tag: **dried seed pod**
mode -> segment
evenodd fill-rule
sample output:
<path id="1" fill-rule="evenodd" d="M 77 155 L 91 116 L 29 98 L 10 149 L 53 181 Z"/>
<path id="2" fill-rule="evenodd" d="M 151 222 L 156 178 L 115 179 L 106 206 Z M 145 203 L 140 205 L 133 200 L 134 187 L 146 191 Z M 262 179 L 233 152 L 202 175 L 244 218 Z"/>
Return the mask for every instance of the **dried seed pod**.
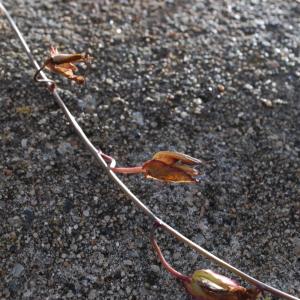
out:
<path id="1" fill-rule="evenodd" d="M 197 166 L 204 163 L 203 161 L 197 159 L 182 153 L 176 152 L 166 151 L 162 151 L 155 154 L 152 159 L 144 163 L 142 168 L 146 177 L 147 178 L 151 178 L 163 181 L 171 182 L 184 183 L 195 183 L 198 181 L 197 177 L 201 174 L 194 168 Z"/>
<path id="2" fill-rule="evenodd" d="M 89 64 L 92 58 L 87 54 L 82 53 L 82 54 L 77 53 L 71 54 L 65 54 L 59 53 L 55 47 L 51 47 L 50 53 L 50 57 L 45 61 L 43 65 L 35 74 L 34 79 L 39 82 L 43 82 L 46 80 L 41 80 L 37 78 L 40 72 L 45 68 L 49 70 L 54 73 L 56 73 L 76 82 L 78 84 L 84 84 L 85 80 L 84 76 L 75 74 L 73 73 L 79 69 L 73 64 L 83 62 Z"/>
<path id="3" fill-rule="evenodd" d="M 259 292 L 256 288 L 245 288 L 239 285 L 232 280 L 222 275 L 216 273 L 210 270 L 196 270 L 191 277 L 191 280 L 188 282 L 184 282 L 185 287 L 189 293 L 199 300 L 254 300 L 258 298 Z"/>

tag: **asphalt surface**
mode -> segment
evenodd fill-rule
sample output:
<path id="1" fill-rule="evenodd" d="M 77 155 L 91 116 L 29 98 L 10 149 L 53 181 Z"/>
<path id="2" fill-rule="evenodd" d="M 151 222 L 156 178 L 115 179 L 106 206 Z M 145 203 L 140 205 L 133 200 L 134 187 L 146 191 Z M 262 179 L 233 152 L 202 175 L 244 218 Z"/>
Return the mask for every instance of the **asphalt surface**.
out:
<path id="1" fill-rule="evenodd" d="M 162 219 L 200 245 L 261 281 L 299 297 L 300 283 L 300 184 L 300 125 L 299 110 L 300 70 L 299 55 L 300 1 L 279 0 L 259 1 L 120 1 L 25 1 L 17 0 L 4 3 L 22 32 L 36 58 L 41 64 L 48 55 L 50 46 L 55 45 L 63 52 L 88 52 L 93 58 L 92 67 L 86 70 L 87 82 L 82 87 L 51 73 L 57 82 L 60 94 L 92 142 L 117 160 L 118 165 L 136 165 L 147 160 L 156 152 L 162 150 L 176 150 L 195 157 L 213 161 L 214 167 L 197 185 L 178 185 L 146 180 L 140 175 L 121 176 L 128 186 Z M 128 200 L 91 157 L 69 125 L 50 93 L 42 86 L 33 81 L 34 70 L 5 17 L 0 15 L 0 299 L 189 299 L 182 286 L 162 268 L 151 248 L 148 236 L 153 223 Z M 238 280 L 235 276 L 219 268 L 161 231 L 157 238 L 167 258 L 181 273 L 190 274 L 196 269 L 209 268 Z"/>

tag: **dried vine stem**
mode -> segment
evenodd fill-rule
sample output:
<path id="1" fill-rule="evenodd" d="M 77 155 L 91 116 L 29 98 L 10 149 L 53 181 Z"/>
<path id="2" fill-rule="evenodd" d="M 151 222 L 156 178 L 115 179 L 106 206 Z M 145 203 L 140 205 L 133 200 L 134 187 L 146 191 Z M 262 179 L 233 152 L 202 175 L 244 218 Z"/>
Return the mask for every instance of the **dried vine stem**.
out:
<path id="1" fill-rule="evenodd" d="M 191 247 L 198 253 L 222 267 L 234 273 L 246 281 L 255 286 L 276 296 L 291 300 L 300 300 L 300 299 L 263 283 L 229 264 L 190 240 L 186 237 L 163 221 L 158 217 L 131 192 L 127 186 L 123 183 L 109 167 L 101 155 L 101 151 L 94 146 L 85 134 L 59 95 L 56 89 L 52 93 L 56 100 L 56 101 L 63 111 L 80 138 L 97 161 L 106 171 L 109 176 L 130 199 L 137 206 L 149 217 L 155 222 L 159 223 L 162 228 L 163 228 L 177 239 Z M 11 26 L 17 35 L 27 55 L 34 66 L 38 70 L 41 68 L 34 58 L 27 44 L 18 28 L 1 1 L 0 6 Z M 40 75 L 50 88 L 51 82 L 41 70 Z"/>

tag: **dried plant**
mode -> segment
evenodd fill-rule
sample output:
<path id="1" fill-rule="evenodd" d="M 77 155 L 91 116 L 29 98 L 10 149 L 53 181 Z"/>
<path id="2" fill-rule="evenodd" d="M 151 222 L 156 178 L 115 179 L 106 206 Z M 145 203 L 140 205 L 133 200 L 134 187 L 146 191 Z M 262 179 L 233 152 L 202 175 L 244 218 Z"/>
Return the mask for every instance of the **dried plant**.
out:
<path id="1" fill-rule="evenodd" d="M 50 55 L 45 61 L 40 69 L 36 71 L 34 76 L 34 80 L 38 82 L 45 82 L 45 79 L 39 79 L 38 76 L 42 70 L 46 68 L 54 73 L 56 73 L 76 82 L 78 84 L 84 84 L 85 80 L 84 76 L 74 74 L 74 72 L 78 70 L 74 63 L 79 63 L 83 62 L 90 65 L 91 58 L 88 54 L 82 53 L 67 54 L 59 53 L 56 47 L 50 47 Z M 53 81 L 46 80 L 46 82 L 53 82 L 52 89 L 56 88 Z"/>
<path id="2" fill-rule="evenodd" d="M 160 151 L 155 154 L 151 160 L 146 161 L 143 165 L 134 167 L 115 167 L 115 160 L 111 157 L 103 153 L 100 153 L 104 159 L 110 163 L 110 168 L 113 172 L 117 173 L 126 174 L 135 174 L 142 173 L 145 177 L 162 181 L 166 182 L 183 183 L 197 183 L 202 175 L 196 168 L 196 167 L 207 163 L 202 160 L 197 159 L 182 153 L 169 151 Z"/>
<path id="3" fill-rule="evenodd" d="M 194 299 L 199 300 L 253 300 L 257 299 L 260 293 L 259 289 L 255 288 L 245 288 L 239 285 L 234 281 L 230 279 L 211 270 L 196 270 L 191 276 L 187 276 L 182 274 L 176 270 L 168 263 L 164 257 L 160 248 L 154 236 L 154 232 L 157 227 L 156 223 L 152 230 L 151 237 L 151 243 L 155 252 L 156 252 L 160 261 L 165 269 L 173 276 L 182 282 L 186 290 Z"/>

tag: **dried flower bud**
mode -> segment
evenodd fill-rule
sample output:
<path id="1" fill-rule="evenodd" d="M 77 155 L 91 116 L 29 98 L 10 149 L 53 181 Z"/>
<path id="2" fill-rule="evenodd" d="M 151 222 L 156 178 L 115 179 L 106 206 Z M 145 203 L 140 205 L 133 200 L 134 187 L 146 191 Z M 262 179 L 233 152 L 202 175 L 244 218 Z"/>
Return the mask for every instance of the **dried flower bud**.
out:
<path id="1" fill-rule="evenodd" d="M 163 181 L 174 182 L 181 183 L 179 182 L 190 183 L 194 183 L 198 181 L 197 176 L 199 176 L 199 172 L 194 168 L 204 162 L 202 161 L 182 153 L 167 151 L 162 151 L 155 154 L 152 159 L 144 163 L 142 168 L 146 177 L 155 179 Z"/>
<path id="2" fill-rule="evenodd" d="M 190 282 L 185 282 L 184 284 L 188 292 L 192 295 L 199 300 L 252 300 L 257 299 L 259 292 L 257 289 L 248 289 L 243 287 L 239 285 L 235 282 L 228 278 L 222 275 L 216 273 L 210 270 L 196 270 L 192 276 Z"/>
<path id="3" fill-rule="evenodd" d="M 199 181 L 201 175 L 195 167 L 201 164 L 206 164 L 206 162 L 192 157 L 182 153 L 167 151 L 160 151 L 154 155 L 152 159 L 145 162 L 142 166 L 130 167 L 110 167 L 110 169 L 116 173 L 129 174 L 134 174 L 143 173 L 145 177 L 167 182 L 186 183 L 195 183 Z M 114 161 L 109 155 L 102 154 L 102 156 L 105 160 L 109 162 Z"/>
<path id="4" fill-rule="evenodd" d="M 82 62 L 89 63 L 91 59 L 88 55 L 83 53 L 81 54 L 76 53 L 74 54 L 64 54 L 58 53 L 57 48 L 51 46 L 50 56 L 44 63 L 40 70 L 37 71 L 34 77 L 35 81 L 45 81 L 43 80 L 38 80 L 37 77 L 41 70 L 45 68 L 53 72 L 63 76 L 69 79 L 74 81 L 78 84 L 84 84 L 85 80 L 84 76 L 80 75 L 76 75 L 73 73 L 79 69 L 73 64 Z"/>

